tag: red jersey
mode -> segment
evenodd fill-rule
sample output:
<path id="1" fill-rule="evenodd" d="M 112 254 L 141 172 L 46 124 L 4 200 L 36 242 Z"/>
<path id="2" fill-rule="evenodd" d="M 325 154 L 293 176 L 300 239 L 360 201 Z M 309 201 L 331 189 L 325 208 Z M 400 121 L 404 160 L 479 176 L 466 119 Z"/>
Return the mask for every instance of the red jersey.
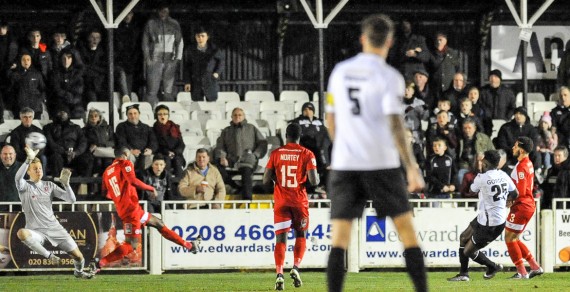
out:
<path id="1" fill-rule="evenodd" d="M 266 168 L 275 170 L 276 180 L 274 190 L 274 195 L 275 205 L 294 206 L 302 205 L 308 208 L 308 198 L 305 186 L 308 171 L 317 168 L 314 154 L 308 149 L 296 143 L 289 143 L 274 150 L 271 154 L 268 162 Z"/>
<path id="2" fill-rule="evenodd" d="M 111 165 L 104 171 L 102 180 L 103 180 L 102 188 L 104 192 L 107 191 L 107 198 L 113 200 L 119 216 L 123 221 L 127 219 L 141 219 L 139 218 L 130 218 L 139 213 L 138 210 L 142 210 L 139 204 L 137 191 L 136 188 L 149 191 L 153 191 L 153 187 L 148 185 L 137 179 L 134 173 L 134 167 L 132 162 L 127 159 L 115 159 Z"/>
<path id="3" fill-rule="evenodd" d="M 514 201 L 513 207 L 524 208 L 535 210 L 535 203 L 533 194 L 534 172 L 534 167 L 528 156 L 518 162 L 512 172 L 511 176 L 516 186 L 519 193 L 518 198 Z"/>

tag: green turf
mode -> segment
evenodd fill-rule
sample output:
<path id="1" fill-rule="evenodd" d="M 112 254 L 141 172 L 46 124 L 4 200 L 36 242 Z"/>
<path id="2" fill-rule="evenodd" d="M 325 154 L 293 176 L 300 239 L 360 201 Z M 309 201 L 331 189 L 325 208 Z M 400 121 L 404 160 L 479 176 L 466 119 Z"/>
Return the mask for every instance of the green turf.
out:
<path id="1" fill-rule="evenodd" d="M 79 292 L 96 291 L 242 291 L 272 291 L 274 283 L 274 274 L 267 272 L 229 272 L 227 273 L 197 273 L 154 275 L 124 275 L 101 274 L 90 280 L 75 279 L 72 275 L 0 276 L 0 291 L 75 291 Z M 471 272 L 471 282 L 447 282 L 446 278 L 454 276 L 454 272 L 430 272 L 428 275 L 430 291 L 453 291 L 457 292 L 476 291 L 527 291 L 531 289 L 541 291 L 570 291 L 568 284 L 568 274 L 563 272 L 548 274 L 529 280 L 520 281 L 506 279 L 514 273 L 509 272 L 499 273 L 493 280 L 483 280 L 482 276 L 483 272 Z M 369 271 L 355 274 L 350 273 L 345 284 L 345 291 L 412 291 L 412 285 L 405 273 Z M 291 280 L 287 274 L 285 291 L 326 291 L 326 281 L 324 272 L 302 272 L 302 278 L 305 284 L 300 288 L 294 288 Z"/>

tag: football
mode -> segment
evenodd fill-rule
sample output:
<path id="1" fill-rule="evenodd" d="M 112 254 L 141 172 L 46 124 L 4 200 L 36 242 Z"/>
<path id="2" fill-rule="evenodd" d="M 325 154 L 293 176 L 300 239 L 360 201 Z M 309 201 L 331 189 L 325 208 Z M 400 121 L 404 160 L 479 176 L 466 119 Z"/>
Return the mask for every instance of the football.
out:
<path id="1" fill-rule="evenodd" d="M 44 148 L 45 148 L 47 141 L 46 137 L 42 134 L 38 132 L 32 132 L 27 135 L 25 142 L 31 149 L 36 150 L 40 150 Z"/>

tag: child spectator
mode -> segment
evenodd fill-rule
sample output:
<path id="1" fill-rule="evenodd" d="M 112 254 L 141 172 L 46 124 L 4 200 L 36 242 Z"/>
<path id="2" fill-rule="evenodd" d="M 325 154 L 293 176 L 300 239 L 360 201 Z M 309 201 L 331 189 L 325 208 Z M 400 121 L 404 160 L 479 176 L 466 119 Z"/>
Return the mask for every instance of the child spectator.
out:
<path id="1" fill-rule="evenodd" d="M 436 123 L 437 121 L 437 114 L 442 111 L 446 111 L 448 114 L 448 118 L 450 123 L 454 125 L 457 125 L 457 120 L 454 114 L 450 111 L 451 109 L 451 103 L 449 99 L 443 98 L 437 101 L 437 106 L 432 112 L 432 114 L 429 120 L 430 125 Z"/>
<path id="2" fill-rule="evenodd" d="M 153 192 L 143 190 L 139 192 L 139 200 L 149 200 L 148 211 L 152 213 L 161 213 L 161 202 L 164 200 L 173 200 L 171 192 L 171 176 L 166 166 L 165 157 L 159 153 L 154 155 L 152 165 L 137 176 L 145 183 L 151 186 L 153 186 L 156 192 L 156 197 L 154 197 Z"/>
<path id="3" fill-rule="evenodd" d="M 436 122 L 430 125 L 426 135 L 427 145 L 433 145 L 433 143 L 438 137 L 446 140 L 448 152 L 451 156 L 455 158 L 456 150 L 458 143 L 455 124 L 450 123 L 447 110 L 438 112 Z M 426 147 L 430 155 L 434 152 L 429 148 L 431 147 Z"/>
<path id="4" fill-rule="evenodd" d="M 445 139 L 437 137 L 433 142 L 433 154 L 430 156 L 426 165 L 426 176 L 427 190 L 429 198 L 451 198 L 451 194 L 455 191 L 455 186 L 454 184 L 457 172 L 454 160 L 449 154 L 446 154 L 447 144 Z"/>
<path id="5" fill-rule="evenodd" d="M 464 121 L 468 118 L 474 121 L 478 131 L 483 133 L 484 129 L 482 121 L 472 110 L 473 108 L 473 104 L 471 100 L 467 98 L 463 98 L 465 99 L 460 100 L 459 111 L 459 113 L 457 117 L 457 125 L 460 130 L 462 126 Z"/>
<path id="6" fill-rule="evenodd" d="M 423 145 L 424 135 L 423 131 L 421 127 L 421 121 L 427 119 L 429 113 L 426 106 L 425 102 L 415 96 L 415 85 L 412 81 L 407 81 L 403 101 L 405 109 L 405 126 L 412 131 L 413 137 L 415 141 L 421 145 Z"/>
<path id="7" fill-rule="evenodd" d="M 558 142 L 557 134 L 552 131 L 552 119 L 549 112 L 545 112 L 541 118 L 538 123 L 538 130 L 540 138 L 541 138 L 537 146 L 542 156 L 544 171 L 548 170 L 552 165 L 551 158 L 551 154 L 557 146 Z"/>

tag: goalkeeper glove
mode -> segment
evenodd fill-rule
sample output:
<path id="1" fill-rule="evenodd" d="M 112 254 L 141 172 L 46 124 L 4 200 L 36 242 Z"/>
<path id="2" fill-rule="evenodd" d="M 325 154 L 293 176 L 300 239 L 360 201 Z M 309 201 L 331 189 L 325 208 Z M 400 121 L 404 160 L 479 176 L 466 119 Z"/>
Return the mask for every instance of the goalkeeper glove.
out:
<path id="1" fill-rule="evenodd" d="M 69 185 L 70 181 L 71 173 L 72 173 L 70 169 L 68 168 L 63 168 L 61 171 L 59 179 L 60 183 L 64 185 L 65 186 Z"/>
<path id="2" fill-rule="evenodd" d="M 26 145 L 24 150 L 27 156 L 27 163 L 31 163 L 36 156 L 38 154 L 39 150 L 34 150 L 29 147 Z"/>

